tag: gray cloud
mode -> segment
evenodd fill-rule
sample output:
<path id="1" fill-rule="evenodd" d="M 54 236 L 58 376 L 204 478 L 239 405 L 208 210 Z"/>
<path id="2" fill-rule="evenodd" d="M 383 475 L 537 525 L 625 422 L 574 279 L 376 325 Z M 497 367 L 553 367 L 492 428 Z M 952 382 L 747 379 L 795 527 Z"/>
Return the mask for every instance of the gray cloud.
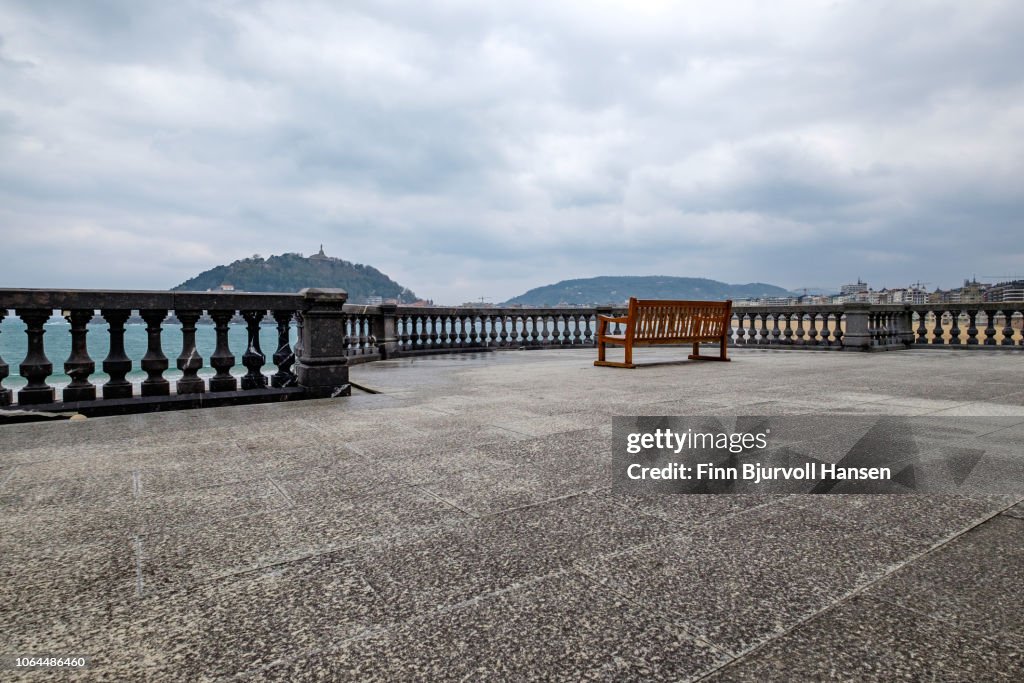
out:
<path id="1" fill-rule="evenodd" d="M 496 301 L 559 279 L 606 274 L 675 274 L 801 286 L 835 286 L 859 276 L 889 287 L 920 279 L 947 286 L 970 274 L 1024 271 L 1021 180 L 1024 163 L 1024 6 L 1014 2 L 546 3 L 236 2 L 110 3 L 0 3 L 0 230 L 6 257 L 0 286 L 169 287 L 206 268 L 255 253 L 311 252 L 323 241 L 329 254 L 374 265 L 423 295 L 448 303 L 486 296 Z"/>

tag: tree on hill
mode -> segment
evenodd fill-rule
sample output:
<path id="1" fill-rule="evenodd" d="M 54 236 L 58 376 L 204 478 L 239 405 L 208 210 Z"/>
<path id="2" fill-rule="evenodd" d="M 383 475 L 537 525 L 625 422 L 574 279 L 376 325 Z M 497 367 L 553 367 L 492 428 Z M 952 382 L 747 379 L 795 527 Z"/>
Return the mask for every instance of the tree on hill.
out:
<path id="1" fill-rule="evenodd" d="M 265 259 L 257 255 L 205 271 L 173 288 L 177 291 L 202 291 L 217 290 L 228 284 L 236 291 L 261 292 L 295 292 L 308 287 L 343 288 L 349 293 L 349 301 L 360 303 L 371 297 L 393 298 L 404 304 L 418 299 L 414 293 L 371 266 L 323 256 L 322 249 L 318 256 L 307 258 L 297 253 L 287 253 Z"/>

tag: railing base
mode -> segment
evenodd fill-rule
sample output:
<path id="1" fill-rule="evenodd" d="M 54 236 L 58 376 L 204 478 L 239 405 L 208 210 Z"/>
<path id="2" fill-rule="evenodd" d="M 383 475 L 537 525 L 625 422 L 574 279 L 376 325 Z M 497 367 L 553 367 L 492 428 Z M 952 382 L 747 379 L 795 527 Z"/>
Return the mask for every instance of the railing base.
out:
<path id="1" fill-rule="evenodd" d="M 18 405 L 8 410 L 0 409 L 0 424 L 50 419 L 69 416 L 76 413 L 90 417 L 97 417 L 138 413 L 167 411 L 299 400 L 311 398 L 304 389 L 296 387 L 210 393 L 141 397 L 73 402 L 57 402 L 45 404 Z M 48 413 L 33 417 L 32 413 Z"/>

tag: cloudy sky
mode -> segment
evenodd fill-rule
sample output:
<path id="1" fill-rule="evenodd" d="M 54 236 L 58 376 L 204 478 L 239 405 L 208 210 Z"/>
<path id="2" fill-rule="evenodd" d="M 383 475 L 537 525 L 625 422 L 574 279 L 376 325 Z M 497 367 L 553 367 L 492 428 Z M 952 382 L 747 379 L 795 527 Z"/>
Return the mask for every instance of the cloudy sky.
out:
<path id="1" fill-rule="evenodd" d="M 533 287 L 576 276 L 663 274 L 829 289 L 862 276 L 873 285 L 903 286 L 916 280 L 949 287 L 965 277 L 1024 273 L 1024 2 L 1010 1 L 604 1 L 270 2 L 0 1 L 0 287 L 168 288 L 207 268 L 254 254 L 314 253 L 322 241 L 328 254 L 373 265 L 423 296 L 448 304 L 483 297 L 496 303 Z"/>

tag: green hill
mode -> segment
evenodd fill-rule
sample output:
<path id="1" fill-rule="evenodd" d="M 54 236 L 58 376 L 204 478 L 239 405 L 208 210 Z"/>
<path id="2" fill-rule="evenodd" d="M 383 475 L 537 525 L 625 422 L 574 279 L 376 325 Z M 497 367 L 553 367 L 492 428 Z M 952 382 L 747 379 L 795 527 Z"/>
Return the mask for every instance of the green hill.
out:
<path id="1" fill-rule="evenodd" d="M 418 300 L 413 292 L 403 287 L 373 267 L 324 256 L 322 251 L 318 254 L 308 258 L 294 252 L 265 258 L 256 256 L 210 269 L 178 285 L 174 290 L 195 291 L 217 290 L 224 285 L 232 285 L 235 291 L 262 292 L 296 292 L 307 287 L 340 288 L 347 290 L 351 303 L 362 303 L 372 296 L 397 299 L 404 304 Z"/>
<path id="2" fill-rule="evenodd" d="M 554 306 L 561 303 L 586 305 L 609 304 L 621 304 L 632 296 L 649 299 L 716 300 L 751 298 L 769 296 L 792 296 L 791 292 L 781 287 L 763 283 L 729 284 L 709 279 L 665 276 L 602 276 L 592 278 L 568 280 L 530 290 L 504 303 L 531 306 Z"/>

